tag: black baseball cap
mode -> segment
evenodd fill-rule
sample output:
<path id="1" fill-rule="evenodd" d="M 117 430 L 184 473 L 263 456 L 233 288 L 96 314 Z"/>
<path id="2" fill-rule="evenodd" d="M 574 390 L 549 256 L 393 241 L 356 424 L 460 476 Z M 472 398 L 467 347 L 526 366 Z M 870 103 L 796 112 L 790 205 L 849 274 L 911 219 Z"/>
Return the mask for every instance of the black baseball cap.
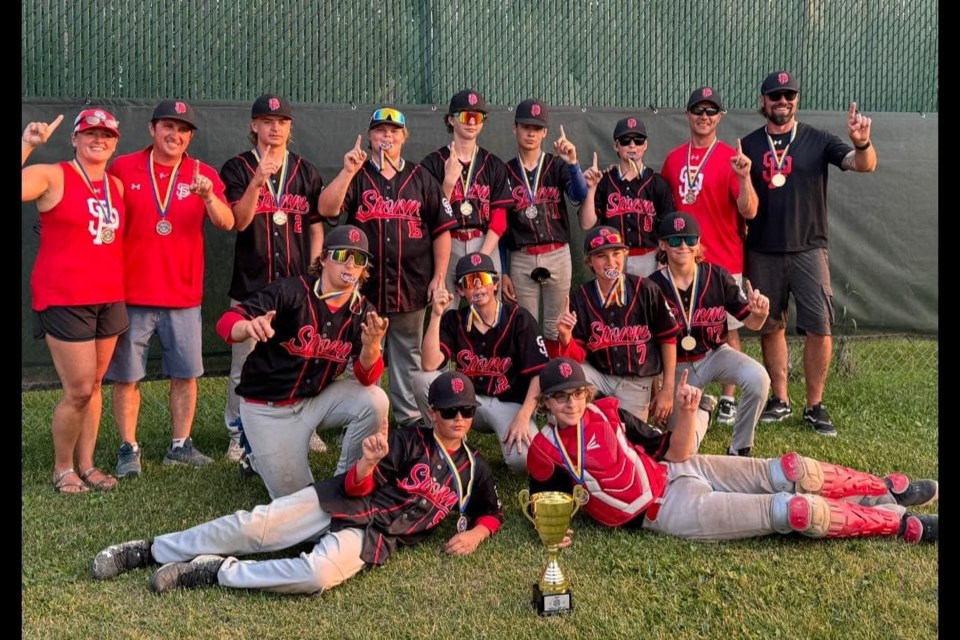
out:
<path id="1" fill-rule="evenodd" d="M 541 370 L 539 375 L 541 390 L 541 395 L 548 395 L 556 392 L 574 388 L 587 387 L 591 386 L 587 381 L 581 365 L 574 360 L 564 357 L 558 357 L 549 361 Z"/>
<path id="2" fill-rule="evenodd" d="M 346 224 L 337 226 L 326 233 L 324 245 L 324 250 L 329 251 L 337 249 L 353 249 L 358 250 L 370 257 L 373 257 L 369 250 L 368 238 L 364 231 L 353 225 Z"/>
<path id="3" fill-rule="evenodd" d="M 276 116 L 293 120 L 293 113 L 292 108 L 286 100 L 278 96 L 271 94 L 263 94 L 255 100 L 251 112 L 251 120 L 261 116 Z"/>
<path id="4" fill-rule="evenodd" d="M 709 87 L 703 87 L 694 91 L 689 97 L 687 105 L 687 112 L 701 102 L 709 102 L 715 105 L 718 109 L 723 110 L 722 98 L 719 92 Z"/>
<path id="5" fill-rule="evenodd" d="M 455 277 L 458 282 L 462 276 L 472 273 L 483 272 L 498 274 L 498 272 L 491 257 L 485 253 L 479 252 L 473 252 L 467 254 L 458 260 L 455 271 Z"/>
<path id="6" fill-rule="evenodd" d="M 659 232 L 659 238 L 663 239 L 674 236 L 695 236 L 699 237 L 701 233 L 699 225 L 695 217 L 685 212 L 673 212 L 664 217 L 660 225 Z"/>
<path id="7" fill-rule="evenodd" d="M 770 73 L 763 82 L 761 86 L 761 94 L 766 95 L 772 92 L 781 91 L 794 91 L 799 92 L 799 84 L 797 79 L 791 74 L 786 71 L 781 70 Z"/>
<path id="8" fill-rule="evenodd" d="M 640 135 L 646 138 L 647 136 L 645 126 L 642 120 L 637 117 L 631 116 L 618 121 L 615 128 L 613 138 L 617 139 L 626 134 L 630 134 L 631 133 Z"/>
<path id="9" fill-rule="evenodd" d="M 160 119 L 168 119 L 182 121 L 196 130 L 197 126 L 194 112 L 191 106 L 183 100 L 164 100 L 158 104 L 155 108 L 150 121 L 154 123 Z"/>
<path id="10" fill-rule="evenodd" d="M 448 114 L 449 115 L 465 111 L 474 111 L 487 114 L 487 106 L 485 100 L 482 95 L 477 92 L 470 89 L 464 89 L 457 93 L 452 97 L 449 105 Z"/>
<path id="11" fill-rule="evenodd" d="M 613 227 L 600 225 L 595 227 L 588 231 L 584 239 L 583 250 L 585 256 L 588 256 L 595 252 L 610 249 L 620 248 L 624 249 L 628 248 L 623 239 L 622 233 Z"/>
<path id="12" fill-rule="evenodd" d="M 472 406 L 476 407 L 481 405 L 476 399 L 474 386 L 470 378 L 461 372 L 445 371 L 430 384 L 427 401 L 430 407 L 434 409 L 442 409 L 456 407 Z"/>
<path id="13" fill-rule="evenodd" d="M 548 127 L 548 110 L 547 105 L 536 99 L 532 98 L 523 101 L 517 106 L 515 114 L 515 123 L 544 127 Z"/>

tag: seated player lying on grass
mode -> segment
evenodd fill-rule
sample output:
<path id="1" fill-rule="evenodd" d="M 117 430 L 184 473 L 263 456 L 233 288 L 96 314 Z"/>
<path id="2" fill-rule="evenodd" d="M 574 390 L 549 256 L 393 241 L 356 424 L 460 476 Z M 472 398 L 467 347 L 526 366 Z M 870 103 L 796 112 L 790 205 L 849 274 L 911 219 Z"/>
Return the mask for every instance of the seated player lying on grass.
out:
<path id="1" fill-rule="evenodd" d="M 398 545 L 413 545 L 425 540 L 449 513 L 457 514 L 457 532 L 445 545 L 446 554 L 466 555 L 499 529 L 503 516 L 490 465 L 464 443 L 478 405 L 471 379 L 460 373 L 447 371 L 434 380 L 429 389 L 429 412 L 434 428 L 416 427 L 397 429 L 388 436 L 385 429 L 363 440 L 363 455 L 348 472 L 252 509 L 219 518 L 182 531 L 107 547 L 94 558 L 90 572 L 95 579 L 108 579 L 132 569 L 166 562 L 152 576 L 149 588 L 158 593 L 177 588 L 220 586 L 288 593 L 317 593 L 340 584 L 367 566 L 381 566 Z M 313 549 L 294 558 L 261 561 L 239 560 L 236 556 L 279 551 L 307 541 L 316 541 Z"/>
<path id="2" fill-rule="evenodd" d="M 925 505 L 938 499 L 938 482 L 931 480 L 910 481 L 903 473 L 881 477 L 790 453 L 774 459 L 692 454 L 701 390 L 687 384 L 687 370 L 682 373 L 676 388 L 675 409 L 679 414 L 674 431 L 664 434 L 618 408 L 617 398 L 605 398 L 592 402 L 594 389 L 589 385 L 579 364 L 568 358 L 554 358 L 540 371 L 541 401 L 548 412 L 548 423 L 532 441 L 528 458 L 531 493 L 552 490 L 571 493 L 574 484 L 581 484 L 589 495 L 583 510 L 602 524 L 613 527 L 629 525 L 689 539 L 715 541 L 797 532 L 812 538 L 897 537 L 911 543 L 937 541 L 938 514 L 911 514 L 904 507 Z"/>

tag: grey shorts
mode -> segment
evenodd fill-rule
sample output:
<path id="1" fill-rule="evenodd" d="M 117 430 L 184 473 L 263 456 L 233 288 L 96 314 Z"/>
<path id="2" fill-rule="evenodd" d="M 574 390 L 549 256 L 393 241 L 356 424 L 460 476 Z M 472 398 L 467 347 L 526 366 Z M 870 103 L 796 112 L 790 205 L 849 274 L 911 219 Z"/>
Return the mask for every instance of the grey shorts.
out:
<path id="1" fill-rule="evenodd" d="M 831 335 L 831 326 L 834 320 L 830 279 L 828 250 L 824 249 L 814 249 L 803 252 L 789 253 L 768 253 L 747 251 L 747 273 L 753 287 L 759 290 L 770 299 L 770 314 L 760 333 L 764 334 L 785 329 L 787 323 L 789 295 L 793 295 L 797 314 L 796 325 L 798 334 Z"/>
<path id="2" fill-rule="evenodd" d="M 201 310 L 199 306 L 182 309 L 170 309 L 154 307 L 128 306 L 129 328 L 120 336 L 105 378 L 117 382 L 135 382 L 145 378 L 151 339 L 155 333 L 159 340 L 162 353 L 161 370 L 164 375 L 174 378 L 185 379 L 197 378 L 203 374 Z"/>

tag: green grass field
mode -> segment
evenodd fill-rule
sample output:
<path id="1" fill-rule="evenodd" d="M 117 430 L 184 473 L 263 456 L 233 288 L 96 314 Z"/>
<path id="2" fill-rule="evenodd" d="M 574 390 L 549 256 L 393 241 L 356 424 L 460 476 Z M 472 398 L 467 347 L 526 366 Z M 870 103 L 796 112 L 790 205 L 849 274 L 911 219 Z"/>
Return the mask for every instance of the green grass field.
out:
<path id="1" fill-rule="evenodd" d="M 396 553 L 385 567 L 367 572 L 318 597 L 286 596 L 214 588 L 153 595 L 147 588 L 151 570 L 132 571 L 110 582 L 93 582 L 88 565 L 98 550 L 110 544 L 184 528 L 217 516 L 268 501 L 260 481 L 240 481 L 236 466 L 221 458 L 228 442 L 221 418 L 225 378 L 202 379 L 194 444 L 218 461 L 203 469 L 168 468 L 160 464 L 169 436 L 165 383 L 145 383 L 139 438 L 144 449 L 144 474 L 108 494 L 58 495 L 51 490 L 52 447 L 48 420 L 59 391 L 22 394 L 22 636 L 26 638 L 350 638 L 649 638 L 922 639 L 938 637 L 938 545 L 916 547 L 889 540 L 818 541 L 782 536 L 720 544 L 696 543 L 648 533 L 604 529 L 580 514 L 574 519 L 575 543 L 561 554 L 560 563 L 573 585 L 575 612 L 562 618 L 539 618 L 530 606 L 530 588 L 545 563 L 545 553 L 530 523 L 520 515 L 516 494 L 527 482 L 506 472 L 496 441 L 489 435 L 471 436 L 494 466 L 507 519 L 501 531 L 470 556 L 455 558 L 442 554 L 443 542 L 455 532 L 453 518 L 448 518 L 428 543 Z M 844 371 L 831 373 L 826 400 L 839 430 L 838 438 L 822 438 L 803 426 L 799 415 L 773 426 L 759 426 L 754 456 L 776 456 L 788 450 L 881 474 L 898 469 L 917 477 L 938 477 L 937 348 L 936 341 L 868 341 L 850 345 Z M 107 471 L 113 468 L 118 441 L 110 412 L 110 389 L 106 387 L 103 423 L 96 461 Z M 713 426 L 700 452 L 723 453 L 729 440 L 730 427 Z M 327 476 L 335 466 L 338 451 L 335 446 L 325 454 L 311 454 L 316 477 Z M 802 380 L 790 382 L 794 405 L 802 404 Z M 886 362 L 890 353 L 909 354 L 891 368 Z"/>

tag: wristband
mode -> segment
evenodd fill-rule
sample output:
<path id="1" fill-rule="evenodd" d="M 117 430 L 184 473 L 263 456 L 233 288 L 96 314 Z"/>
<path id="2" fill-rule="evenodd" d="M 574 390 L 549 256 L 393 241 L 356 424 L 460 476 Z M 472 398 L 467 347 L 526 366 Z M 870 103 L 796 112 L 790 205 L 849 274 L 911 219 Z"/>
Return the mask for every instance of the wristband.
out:
<path id="1" fill-rule="evenodd" d="M 871 147 L 871 143 L 869 140 L 862 146 L 858 146 L 854 145 L 854 148 L 859 151 L 863 151 Z"/>

